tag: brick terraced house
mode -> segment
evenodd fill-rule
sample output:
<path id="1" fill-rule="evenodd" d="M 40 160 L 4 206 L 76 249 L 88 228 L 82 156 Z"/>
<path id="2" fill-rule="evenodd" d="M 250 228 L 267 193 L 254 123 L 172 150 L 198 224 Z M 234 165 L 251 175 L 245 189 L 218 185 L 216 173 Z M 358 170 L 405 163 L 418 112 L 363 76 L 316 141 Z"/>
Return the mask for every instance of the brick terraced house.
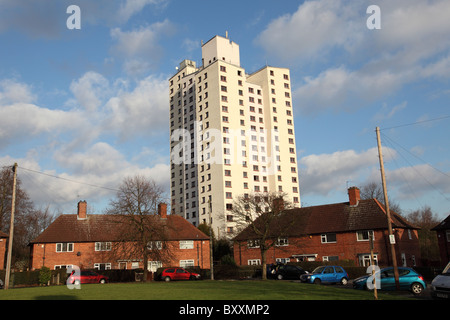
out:
<path id="1" fill-rule="evenodd" d="M 279 238 L 277 244 L 268 250 L 266 254 L 266 260 L 268 264 L 278 262 L 319 261 L 329 261 L 350 260 L 354 261 L 355 265 L 364 266 L 370 265 L 370 251 L 369 234 L 374 236 L 374 255 L 377 264 L 381 266 L 392 265 L 387 219 L 384 207 L 377 199 L 361 200 L 359 188 L 353 187 L 349 190 L 349 202 L 290 209 L 284 210 L 278 221 L 273 222 L 273 228 L 270 229 L 274 236 Z M 417 228 L 395 212 L 391 212 L 391 219 L 395 237 L 395 247 L 397 263 L 400 266 L 413 266 L 420 265 L 420 253 Z M 234 257 L 237 265 L 250 265 L 261 264 L 261 254 L 258 242 L 251 228 L 249 226 L 234 238 Z"/>
<path id="2" fill-rule="evenodd" d="M 7 245 L 9 236 L 7 234 L 0 231 L 0 270 L 3 270 L 5 267 L 6 259 Z"/>
<path id="3" fill-rule="evenodd" d="M 430 230 L 436 231 L 436 236 L 437 236 L 440 255 L 442 265 L 446 265 L 449 261 L 450 263 L 450 214 L 449 216 L 432 229 Z"/>
<path id="4" fill-rule="evenodd" d="M 130 255 L 121 253 L 117 244 L 122 243 L 129 248 L 128 253 L 132 251 L 133 242 L 123 241 L 124 229 L 129 223 L 124 216 L 116 215 L 93 214 L 87 215 L 87 205 L 86 201 L 79 201 L 77 214 L 64 214 L 60 216 L 40 235 L 30 243 L 31 257 L 31 270 L 38 269 L 44 266 L 54 269 L 62 268 L 73 264 L 83 269 L 128 269 L 143 268 L 143 260 L 141 256 L 130 257 Z M 203 233 L 182 217 L 175 215 L 167 215 L 167 204 L 159 204 L 158 209 L 158 215 L 147 215 L 148 223 L 160 226 L 165 231 L 161 239 L 153 239 L 148 246 L 148 250 L 160 250 L 159 256 L 163 258 L 154 261 L 149 256 L 148 270 L 154 272 L 158 267 L 171 266 L 178 266 L 182 267 L 197 266 L 206 269 L 210 269 L 209 238 Z"/>

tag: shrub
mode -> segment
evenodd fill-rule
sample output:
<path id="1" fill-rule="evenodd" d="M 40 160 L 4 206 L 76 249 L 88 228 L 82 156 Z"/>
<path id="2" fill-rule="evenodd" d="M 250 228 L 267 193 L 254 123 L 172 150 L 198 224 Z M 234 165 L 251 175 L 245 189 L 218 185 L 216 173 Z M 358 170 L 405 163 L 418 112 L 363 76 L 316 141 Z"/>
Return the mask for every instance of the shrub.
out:
<path id="1" fill-rule="evenodd" d="M 47 267 L 43 266 L 40 270 L 39 273 L 39 284 L 42 285 L 46 285 L 50 282 L 51 278 L 51 270 Z"/>

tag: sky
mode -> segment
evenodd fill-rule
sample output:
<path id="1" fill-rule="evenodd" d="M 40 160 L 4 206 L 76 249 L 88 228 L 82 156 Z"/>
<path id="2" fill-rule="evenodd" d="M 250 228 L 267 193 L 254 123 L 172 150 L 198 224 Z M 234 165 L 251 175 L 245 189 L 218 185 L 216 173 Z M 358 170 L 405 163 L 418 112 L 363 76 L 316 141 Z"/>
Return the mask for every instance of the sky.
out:
<path id="1" fill-rule="evenodd" d="M 169 97 L 168 80 L 183 59 L 201 62 L 201 41 L 207 41 L 216 35 L 224 36 L 228 31 L 229 38 L 240 46 L 241 65 L 249 74 L 266 65 L 290 68 L 301 200 L 303 207 L 348 201 L 347 188 L 381 181 L 375 128 L 380 128 L 388 195 L 406 213 L 429 206 L 441 220 L 450 215 L 450 2 L 446 0 L 365 0 L 259 1 L 103 0 L 0 0 L 0 167 L 6 167 L 18 163 L 18 175 L 31 199 L 37 206 L 49 206 L 53 212 L 75 213 L 78 200 L 87 200 L 91 213 L 101 213 L 125 177 L 141 175 L 151 178 L 168 190 L 170 177 L 169 132 Z M 79 15 L 68 9 L 72 4 L 79 8 Z M 372 4 L 379 7 L 378 13 L 368 9 Z M 73 28 L 74 22 L 79 22 L 79 29 Z"/>

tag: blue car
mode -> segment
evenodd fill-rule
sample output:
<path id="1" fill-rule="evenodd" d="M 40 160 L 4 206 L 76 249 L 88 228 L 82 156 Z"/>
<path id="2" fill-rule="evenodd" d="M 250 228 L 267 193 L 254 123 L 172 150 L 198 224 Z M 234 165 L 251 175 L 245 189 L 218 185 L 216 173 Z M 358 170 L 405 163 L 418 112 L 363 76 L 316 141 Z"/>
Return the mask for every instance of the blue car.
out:
<path id="1" fill-rule="evenodd" d="M 398 267 L 399 278 L 399 282 L 400 290 L 407 290 L 412 292 L 413 294 L 418 295 L 422 293 L 426 287 L 426 283 L 421 275 L 411 268 L 403 267 Z M 375 273 L 375 279 L 378 275 L 381 278 L 379 279 L 381 288 L 376 287 L 379 290 L 396 290 L 396 287 L 394 275 L 394 267 L 388 267 L 380 270 Z M 367 289 L 367 280 L 369 277 L 369 275 L 360 277 L 353 281 L 353 287 L 356 289 Z"/>
<path id="2" fill-rule="evenodd" d="M 343 285 L 347 285 L 349 277 L 347 273 L 342 267 L 338 266 L 320 266 L 315 269 L 310 273 L 302 275 L 301 278 L 302 282 L 318 284 L 325 283 L 339 283 Z"/>

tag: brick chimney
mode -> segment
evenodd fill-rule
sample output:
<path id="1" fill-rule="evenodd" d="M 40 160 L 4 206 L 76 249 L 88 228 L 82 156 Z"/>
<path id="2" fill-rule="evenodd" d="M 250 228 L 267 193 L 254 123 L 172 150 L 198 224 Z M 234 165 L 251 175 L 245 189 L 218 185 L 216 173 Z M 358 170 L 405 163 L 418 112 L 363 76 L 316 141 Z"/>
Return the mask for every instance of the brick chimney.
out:
<path id="1" fill-rule="evenodd" d="M 273 209 L 275 213 L 279 213 L 284 210 L 284 201 L 283 197 L 278 197 L 273 200 Z"/>
<path id="2" fill-rule="evenodd" d="M 167 204 L 165 203 L 159 203 L 158 206 L 158 214 L 162 219 L 166 219 L 167 217 Z"/>
<path id="3" fill-rule="evenodd" d="M 87 202 L 85 201 L 79 201 L 78 204 L 78 208 L 77 219 L 79 220 L 83 220 L 87 219 Z"/>
<path id="4" fill-rule="evenodd" d="M 358 203 L 360 199 L 360 192 L 359 188 L 355 187 L 350 187 L 348 190 L 349 200 L 350 206 L 354 206 L 358 205 Z"/>

